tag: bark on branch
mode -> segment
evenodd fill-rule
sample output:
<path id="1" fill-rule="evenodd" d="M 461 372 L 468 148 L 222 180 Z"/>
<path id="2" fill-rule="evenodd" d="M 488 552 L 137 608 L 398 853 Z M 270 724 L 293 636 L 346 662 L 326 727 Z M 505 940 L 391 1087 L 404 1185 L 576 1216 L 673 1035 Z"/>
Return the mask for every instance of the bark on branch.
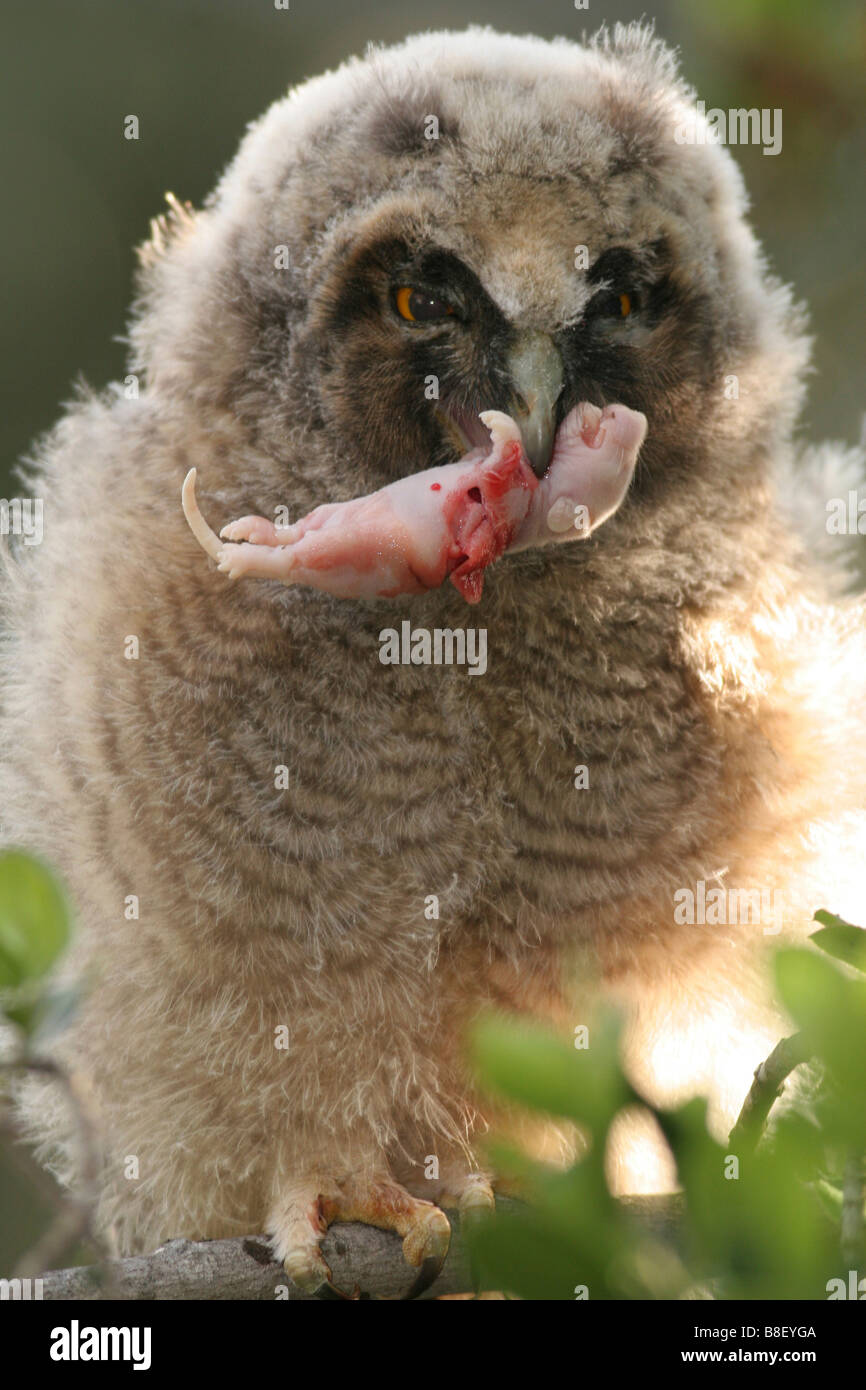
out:
<path id="1" fill-rule="evenodd" d="M 134 1300 L 273 1300 L 280 1297 L 293 1301 L 316 1301 L 296 1290 L 280 1265 L 273 1261 L 265 1236 L 196 1242 L 184 1239 L 171 1241 L 150 1255 L 114 1260 L 98 1265 L 50 1272 L 43 1276 L 43 1298 L 50 1301 L 115 1299 Z M 399 1237 L 364 1225 L 349 1223 L 334 1226 L 326 1235 L 322 1248 L 338 1287 L 351 1288 L 356 1284 L 370 1298 L 399 1298 L 408 1290 L 415 1274 L 404 1261 Z M 452 1239 L 449 1254 L 440 1276 L 423 1297 L 471 1293 L 473 1287 L 468 1258 L 457 1216 L 452 1214 Z M 679 1208 L 678 1198 L 628 1198 L 628 1205 L 638 1219 L 657 1231 L 675 1227 Z M 514 1199 L 499 1197 L 496 1208 L 502 1213 L 520 1207 Z"/>

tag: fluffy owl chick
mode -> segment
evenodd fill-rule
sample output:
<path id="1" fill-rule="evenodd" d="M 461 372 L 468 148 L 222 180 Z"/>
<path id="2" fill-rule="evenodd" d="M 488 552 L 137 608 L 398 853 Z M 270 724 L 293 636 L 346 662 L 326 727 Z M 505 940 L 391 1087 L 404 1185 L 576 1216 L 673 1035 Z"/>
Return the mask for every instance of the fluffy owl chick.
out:
<path id="1" fill-rule="evenodd" d="M 782 1032 L 761 977 L 761 952 L 778 928 L 802 930 L 818 903 L 857 916 L 847 890 L 863 880 L 863 603 L 842 597 L 848 558 L 812 550 L 790 521 L 789 490 L 808 486 L 793 440 L 808 352 L 799 311 L 767 270 L 745 219 L 741 177 L 723 147 L 676 140 L 693 100 L 665 47 L 638 26 L 583 46 L 478 32 L 425 34 L 307 83 L 263 116 L 201 214 L 176 207 L 145 250 L 131 338 L 138 399 L 114 391 L 76 403 L 43 448 L 32 487 L 47 501 L 44 544 L 19 550 L 6 591 L 4 826 L 10 838 L 42 850 L 66 874 L 81 920 L 70 972 L 88 970 L 92 988 L 57 1049 L 90 1094 L 105 1165 L 99 1219 L 127 1252 L 174 1236 L 216 1237 L 268 1228 L 289 1271 L 308 1289 L 328 1278 L 318 1247 L 327 1221 L 352 1218 L 394 1228 L 425 1279 L 443 1256 L 449 1228 L 436 1200 L 490 1201 L 477 1138 L 502 1119 L 474 1089 L 462 1056 L 466 1027 L 485 1004 L 549 1019 L 570 1034 L 601 994 L 628 1010 L 627 1062 L 636 1084 L 659 1104 L 704 1092 L 720 1133 L 738 1110 L 754 1068 Z M 393 599 L 354 599 L 264 580 L 231 585 L 203 556 L 179 509 L 181 482 L 196 467 L 202 512 L 216 522 L 258 512 L 283 524 L 457 459 L 478 444 L 480 411 L 509 414 L 540 477 L 562 423 L 579 402 L 620 403 L 647 418 L 647 436 L 627 499 L 589 540 L 503 554 L 471 611 L 452 585 Z M 460 665 L 382 665 L 378 638 L 384 628 L 463 629 L 487 629 L 488 672 L 476 680 Z M 664 1148 L 637 1115 L 619 1127 L 607 1158 L 617 1190 L 653 1190 L 671 1181 Z M 61 1099 L 34 1085 L 21 1101 L 47 1161 L 68 1180 L 75 1160 Z M 688 912 L 710 885 L 759 906 L 758 914 Z M 855 457 L 831 447 L 820 468 L 849 475 Z M 537 1152 L 555 1153 L 568 1135 L 532 1136 Z"/>

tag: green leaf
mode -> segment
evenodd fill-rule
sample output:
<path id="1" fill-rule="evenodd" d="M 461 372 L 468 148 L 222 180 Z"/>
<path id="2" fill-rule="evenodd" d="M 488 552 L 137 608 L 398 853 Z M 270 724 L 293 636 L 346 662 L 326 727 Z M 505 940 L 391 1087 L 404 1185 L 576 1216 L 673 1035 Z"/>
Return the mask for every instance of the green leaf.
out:
<path id="1" fill-rule="evenodd" d="M 601 1137 L 618 1110 L 637 1099 L 622 1072 L 619 1060 L 619 1022 L 612 1013 L 591 1024 L 589 1048 L 579 1051 L 540 1025 L 498 1015 L 489 1015 L 477 1024 L 472 1037 L 472 1054 L 483 1084 L 524 1105 L 568 1118 L 588 1127 L 593 1134 Z"/>
<path id="2" fill-rule="evenodd" d="M 814 920 L 823 924 L 821 929 L 811 934 L 809 939 L 828 954 L 856 968 L 862 972 L 866 972 L 866 930 L 849 923 L 829 912 L 821 910 L 814 914 Z"/>
<path id="3" fill-rule="evenodd" d="M 42 976 L 49 970 L 68 942 L 70 931 L 69 911 L 63 890 L 51 871 L 33 856 L 21 851 L 12 850 L 0 853 L 0 983 L 4 987 L 17 987 Z"/>
<path id="4" fill-rule="evenodd" d="M 814 1199 L 806 1192 L 800 1175 L 814 1152 L 814 1135 L 801 1125 L 779 1126 L 772 1149 L 739 1157 L 713 1139 L 706 1127 L 706 1101 L 694 1100 L 658 1116 L 675 1154 L 687 1204 L 687 1215 L 682 1224 L 682 1238 L 689 1265 L 698 1280 L 719 1282 L 719 1296 L 738 1298 L 817 1297 L 822 1286 L 821 1272 L 829 1248 L 835 1249 L 829 1228 Z"/>
<path id="5" fill-rule="evenodd" d="M 783 1003 L 801 1028 L 808 1048 L 827 1065 L 829 1076 L 818 1102 L 820 1120 L 832 1138 L 859 1148 L 866 1147 L 866 1081 L 862 1061 L 866 1046 L 866 979 L 847 976 L 825 956 L 803 949 L 787 949 L 779 952 L 776 958 L 776 977 Z"/>
<path id="6" fill-rule="evenodd" d="M 2 1016 L 14 1024 L 25 1034 L 29 1037 L 34 1033 L 37 1025 L 37 1005 L 30 997 L 24 998 L 17 992 L 12 998 L 3 1001 Z"/>
<path id="7" fill-rule="evenodd" d="M 603 1286 L 603 1265 L 596 1250 L 591 1247 L 581 1251 L 558 1226 L 542 1219 L 533 1210 L 504 1214 L 478 1228 L 470 1236 L 470 1243 L 483 1287 L 511 1292 L 525 1299 L 566 1301 L 575 1297 L 574 1289 L 578 1285 L 588 1285 L 591 1297 L 597 1297 L 599 1288 Z"/>

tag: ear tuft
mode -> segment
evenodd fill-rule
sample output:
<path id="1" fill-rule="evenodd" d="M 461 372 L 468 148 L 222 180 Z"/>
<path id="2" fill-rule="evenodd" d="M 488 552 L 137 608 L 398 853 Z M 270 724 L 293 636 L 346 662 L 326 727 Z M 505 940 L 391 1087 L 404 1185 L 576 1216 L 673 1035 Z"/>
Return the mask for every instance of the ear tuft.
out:
<path id="1" fill-rule="evenodd" d="M 588 39 L 588 48 L 616 60 L 633 71 L 636 76 L 649 86 L 663 85 L 677 87 L 683 86 L 679 68 L 677 52 L 656 35 L 654 21 L 635 21 L 626 24 L 618 22 L 611 28 L 605 25 Z"/>
<path id="2" fill-rule="evenodd" d="M 150 225 L 151 232 L 150 239 L 137 249 L 141 267 L 150 267 L 163 257 L 173 244 L 185 238 L 194 229 L 196 222 L 196 215 L 191 202 L 181 203 L 173 193 L 167 192 L 165 197 L 169 210 L 152 219 Z"/>

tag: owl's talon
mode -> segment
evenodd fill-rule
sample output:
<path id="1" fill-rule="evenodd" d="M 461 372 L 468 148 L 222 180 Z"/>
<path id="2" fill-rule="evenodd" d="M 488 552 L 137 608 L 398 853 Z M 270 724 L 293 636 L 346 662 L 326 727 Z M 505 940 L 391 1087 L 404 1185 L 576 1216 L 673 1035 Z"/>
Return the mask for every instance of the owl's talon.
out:
<path id="1" fill-rule="evenodd" d="M 399 1296 L 400 1301 L 411 1301 L 423 1294 L 436 1280 L 441 1272 L 450 1247 L 451 1227 L 446 1214 L 439 1208 L 419 1199 L 414 1205 L 416 1209 L 411 1219 L 411 1225 L 403 1240 L 403 1254 L 408 1264 L 417 1267 L 418 1273 L 405 1293 Z M 406 1229 L 404 1224 L 399 1231 Z"/>
<path id="2" fill-rule="evenodd" d="M 271 1212 L 268 1227 L 273 1232 L 275 1253 L 281 1259 L 287 1274 L 301 1291 L 321 1299 L 356 1300 L 365 1297 L 356 1286 L 350 1294 L 334 1284 L 332 1274 L 320 1250 L 320 1243 L 327 1229 L 336 1222 L 361 1222 L 402 1236 L 404 1259 L 419 1271 L 403 1299 L 413 1299 L 426 1290 L 438 1277 L 448 1252 L 451 1233 L 450 1222 L 441 1208 L 426 1200 L 414 1197 L 391 1178 L 364 1182 L 346 1179 L 316 1187 L 304 1185 L 288 1189 L 281 1204 Z"/>
<path id="3" fill-rule="evenodd" d="M 355 1285 L 351 1293 L 347 1293 L 331 1282 L 327 1281 L 316 1290 L 315 1297 L 321 1301 L 358 1301 L 362 1298 L 359 1286 Z"/>
<path id="4" fill-rule="evenodd" d="M 326 1286 L 336 1291 L 331 1270 L 321 1253 L 317 1245 L 306 1245 L 289 1251 L 283 1259 L 283 1266 L 286 1273 L 295 1285 L 304 1293 L 323 1297 L 319 1291 Z"/>
<path id="5" fill-rule="evenodd" d="M 416 1299 L 435 1283 L 442 1269 L 448 1249 L 440 1255 L 427 1257 L 423 1260 L 416 1276 L 409 1288 L 401 1297 L 401 1301 L 410 1301 Z"/>
<path id="6" fill-rule="evenodd" d="M 356 1284 L 349 1293 L 334 1283 L 332 1272 L 317 1245 L 304 1245 L 289 1252 L 283 1260 L 283 1266 L 287 1274 L 294 1284 L 304 1293 L 320 1300 L 355 1301 L 360 1298 L 360 1290 Z"/>
<path id="7" fill-rule="evenodd" d="M 429 1261 L 438 1260 L 440 1270 L 448 1251 L 451 1233 L 450 1223 L 445 1213 L 438 1207 L 430 1206 L 428 1211 L 416 1219 L 403 1241 L 403 1251 L 405 1259 L 409 1264 L 420 1267 Z"/>

